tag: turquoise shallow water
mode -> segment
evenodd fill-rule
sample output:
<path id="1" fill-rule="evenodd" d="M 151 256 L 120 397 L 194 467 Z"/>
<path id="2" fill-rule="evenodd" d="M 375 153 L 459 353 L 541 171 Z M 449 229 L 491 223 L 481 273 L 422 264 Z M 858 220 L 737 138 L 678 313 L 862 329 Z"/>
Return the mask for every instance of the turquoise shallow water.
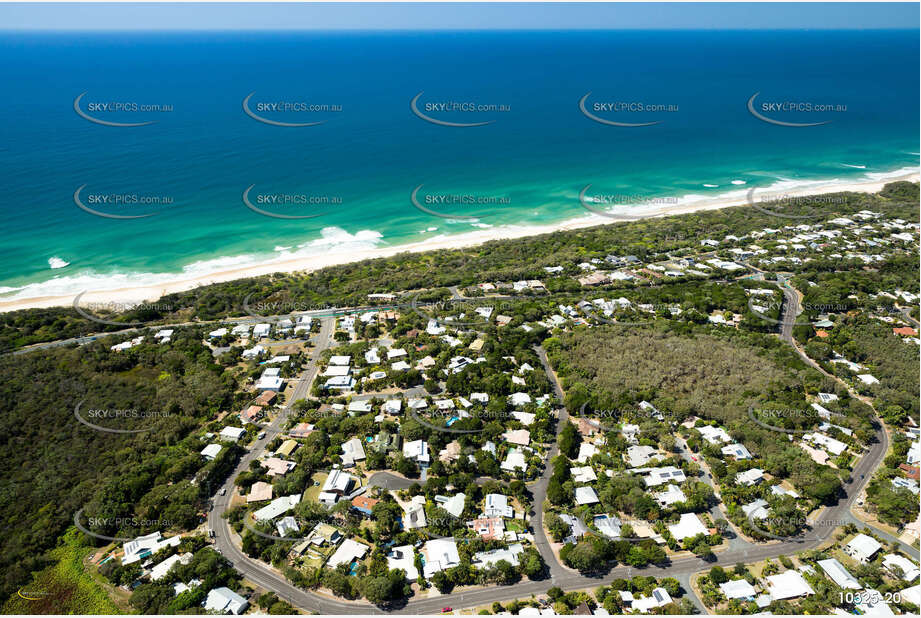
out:
<path id="1" fill-rule="evenodd" d="M 584 216 L 577 194 L 589 182 L 593 192 L 634 200 L 662 197 L 714 196 L 751 187 L 796 187 L 815 180 L 856 179 L 918 165 L 917 30 L 853 32 L 552 32 L 264 34 L 0 34 L 0 74 L 8 85 L 0 148 L 4 224 L 0 298 L 29 297 L 167 281 L 179 273 L 202 274 L 279 257 L 392 246 L 499 225 L 538 225 Z M 749 113 L 745 103 L 758 91 L 758 110 L 786 122 L 832 121 L 821 126 L 794 128 L 762 122 Z M 171 202 L 157 206 L 102 203 L 101 195 L 165 196 Z M 487 196 L 503 203 L 446 206 L 424 200 L 439 195 Z M 275 214 L 324 214 L 313 219 L 285 220 L 263 216 L 247 208 L 241 196 L 249 186 L 252 204 Z M 264 124 L 244 114 L 242 102 L 251 92 L 250 108 L 274 122 L 325 122 L 307 128 Z M 433 216 L 412 206 L 409 194 L 421 184 L 420 197 L 441 214 L 476 216 L 472 221 Z M 832 105 L 832 111 L 788 111 L 760 107 L 775 101 Z M 271 205 L 269 196 L 341 199 L 332 205 Z M 101 126 L 83 118 L 74 111 L 74 98 L 85 92 L 77 107 L 92 117 L 119 123 L 157 121 L 140 127 Z M 414 116 L 409 102 L 421 92 L 417 108 L 436 120 L 459 123 L 491 122 L 477 127 L 442 126 Z M 159 214 L 141 219 L 117 220 L 92 215 L 74 204 L 77 188 L 83 204 L 105 214 Z M 604 119 L 655 126 L 614 127 L 588 119 L 578 106 L 588 92 L 587 107 Z M 268 104 L 280 102 L 330 106 L 321 112 L 273 111 Z M 170 111 L 106 111 L 105 103 L 154 104 Z M 659 111 L 609 111 L 604 102 L 662 106 Z M 495 106 L 485 111 L 445 111 L 439 103 Z M 54 258 L 70 263 L 65 268 L 49 268 Z"/>

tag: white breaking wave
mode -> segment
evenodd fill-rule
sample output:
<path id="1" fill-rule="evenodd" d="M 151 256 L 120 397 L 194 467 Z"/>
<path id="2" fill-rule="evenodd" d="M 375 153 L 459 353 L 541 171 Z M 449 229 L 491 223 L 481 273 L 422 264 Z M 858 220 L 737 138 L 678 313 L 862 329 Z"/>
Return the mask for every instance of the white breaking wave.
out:
<path id="1" fill-rule="evenodd" d="M 58 269 L 66 267 L 70 265 L 70 262 L 64 260 L 60 258 L 55 256 L 48 259 L 48 264 L 51 269 Z"/>
<path id="2" fill-rule="evenodd" d="M 322 230 L 321 237 L 298 246 L 296 251 L 280 251 L 274 254 L 247 254 L 236 256 L 227 256 L 197 261 L 183 267 L 181 272 L 128 272 L 98 273 L 89 268 L 67 276 L 58 276 L 46 281 L 28 284 L 21 287 L 0 287 L 0 295 L 4 295 L 3 300 L 75 295 L 83 291 L 116 290 L 131 288 L 159 288 L 168 284 L 189 279 L 206 278 L 211 275 L 248 266 L 268 265 L 294 258 L 314 256 L 321 254 L 351 253 L 355 251 L 375 248 L 381 241 L 383 234 L 372 230 L 363 230 L 352 234 L 340 228 L 329 227 Z M 70 264 L 56 257 L 51 259 L 61 261 L 65 267 Z M 63 266 L 51 266 L 58 269 Z"/>
<path id="3" fill-rule="evenodd" d="M 858 165 L 842 163 L 841 165 L 845 167 L 857 169 L 866 169 L 867 165 Z"/>
<path id="4" fill-rule="evenodd" d="M 736 185 L 743 185 L 747 184 L 746 181 L 740 180 L 733 180 L 732 179 L 731 184 Z"/>

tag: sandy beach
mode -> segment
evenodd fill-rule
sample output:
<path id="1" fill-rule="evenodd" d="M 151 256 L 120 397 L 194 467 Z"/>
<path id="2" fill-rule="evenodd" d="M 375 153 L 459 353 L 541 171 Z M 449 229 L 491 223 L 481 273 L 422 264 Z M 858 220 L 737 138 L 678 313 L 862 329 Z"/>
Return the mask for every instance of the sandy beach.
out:
<path id="1" fill-rule="evenodd" d="M 274 273 L 307 272 L 328 266 L 405 253 L 474 246 L 492 240 L 519 238 L 595 226 L 618 221 L 602 216 L 590 214 L 584 217 L 567 220 L 557 224 L 538 226 L 500 226 L 398 246 L 325 253 L 293 259 L 283 259 L 228 269 L 194 277 L 177 274 L 175 280 L 155 286 L 124 287 L 105 290 L 87 290 L 81 298 L 80 304 L 95 303 L 121 307 L 144 302 L 153 302 L 166 294 L 184 291 L 209 284 Z M 756 189 L 753 198 L 755 203 L 768 200 L 843 192 L 876 193 L 887 183 L 898 181 L 919 182 L 919 172 L 913 171 L 898 175 L 887 175 L 884 179 L 832 183 L 789 190 Z M 740 186 L 731 195 L 710 199 L 702 199 L 644 209 L 642 218 L 669 216 L 736 206 L 748 205 L 747 188 Z M 74 295 L 61 296 L 51 296 L 0 301 L 0 313 L 23 309 L 73 305 Z"/>

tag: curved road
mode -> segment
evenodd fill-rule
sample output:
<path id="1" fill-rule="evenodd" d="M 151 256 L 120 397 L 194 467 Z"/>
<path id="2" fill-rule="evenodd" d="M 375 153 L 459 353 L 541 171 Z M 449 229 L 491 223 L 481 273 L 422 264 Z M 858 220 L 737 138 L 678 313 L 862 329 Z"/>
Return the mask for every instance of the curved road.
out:
<path id="1" fill-rule="evenodd" d="M 546 466 L 542 477 L 532 486 L 534 514 L 531 520 L 537 547 L 549 568 L 550 579 L 520 582 L 512 587 L 492 586 L 466 590 L 451 595 L 411 599 L 391 609 L 389 613 L 437 614 L 445 604 L 458 608 L 490 604 L 494 602 L 543 594 L 551 585 L 571 589 L 588 588 L 640 573 L 661 577 L 674 577 L 681 581 L 689 597 L 697 603 L 688 583 L 692 574 L 718 564 L 728 568 L 739 562 L 749 563 L 814 548 L 823 543 L 836 527 L 828 524 L 847 520 L 865 526 L 850 514 L 850 507 L 887 451 L 888 440 L 881 424 L 877 431 L 877 442 L 871 446 L 853 471 L 851 481 L 843 486 L 845 497 L 835 506 L 825 510 L 815 526 L 817 534 L 814 538 L 767 545 L 752 544 L 744 541 L 732 545 L 709 561 L 693 556 L 678 558 L 665 565 L 655 565 L 640 569 L 624 566 L 616 567 L 603 576 L 591 577 L 574 572 L 557 563 L 543 529 L 542 516 L 551 467 Z M 385 611 L 368 603 L 339 600 L 295 587 L 276 570 L 243 554 L 232 541 L 233 532 L 223 517 L 229 498 L 223 496 L 215 500 L 215 507 L 209 517 L 209 523 L 216 532 L 216 546 L 245 577 L 301 609 L 326 614 L 379 614 Z M 799 349 L 792 337 L 792 330 L 799 303 L 796 291 L 784 287 L 786 301 L 781 335 L 810 365 L 822 370 Z M 307 393 L 316 373 L 316 363 L 322 350 L 330 345 L 331 322 L 325 320 L 311 366 L 305 373 L 292 401 Z M 281 413 L 272 423 L 264 440 L 257 442 L 225 485 L 231 494 L 234 479 L 280 430 L 285 413 Z M 536 350 L 552 384 L 558 401 L 563 402 L 563 392 L 542 348 L 538 346 Z M 558 433 L 568 418 L 567 410 L 561 406 L 557 427 Z M 547 464 L 559 447 L 554 443 L 547 455 Z M 917 549 L 905 547 L 917 560 Z"/>

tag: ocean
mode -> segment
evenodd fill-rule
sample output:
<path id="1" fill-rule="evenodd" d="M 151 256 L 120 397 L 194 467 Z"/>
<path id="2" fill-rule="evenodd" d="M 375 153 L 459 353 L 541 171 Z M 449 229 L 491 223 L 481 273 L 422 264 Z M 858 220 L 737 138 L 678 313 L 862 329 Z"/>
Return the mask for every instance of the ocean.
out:
<path id="1" fill-rule="evenodd" d="M 880 178 L 918 165 L 918 30 L 894 31 L 700 31 L 216 33 L 0 33 L 0 76 L 7 87 L 0 131 L 3 230 L 0 301 L 158 283 L 282 258 L 396 246 L 493 227 L 543 225 L 589 215 L 578 199 L 583 188 L 596 204 L 623 209 L 714 197 L 751 188 L 808 186 L 812 183 Z"/>

